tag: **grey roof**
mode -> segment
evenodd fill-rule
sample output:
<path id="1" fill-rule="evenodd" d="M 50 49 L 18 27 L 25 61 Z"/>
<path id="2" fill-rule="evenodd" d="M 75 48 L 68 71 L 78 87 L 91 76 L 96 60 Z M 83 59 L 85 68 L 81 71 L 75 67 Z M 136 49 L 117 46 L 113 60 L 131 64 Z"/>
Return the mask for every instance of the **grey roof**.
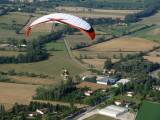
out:
<path id="1" fill-rule="evenodd" d="M 103 82 L 107 83 L 109 81 L 117 81 L 117 77 L 116 79 L 105 77 L 103 78 L 98 80 L 98 82 Z"/>

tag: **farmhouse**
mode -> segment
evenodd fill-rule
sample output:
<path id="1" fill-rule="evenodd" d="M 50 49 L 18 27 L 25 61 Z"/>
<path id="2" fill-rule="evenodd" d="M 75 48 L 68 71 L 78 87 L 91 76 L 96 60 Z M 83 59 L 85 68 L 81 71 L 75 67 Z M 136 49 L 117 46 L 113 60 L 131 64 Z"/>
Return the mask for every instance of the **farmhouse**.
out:
<path id="1" fill-rule="evenodd" d="M 92 96 L 90 95 L 94 92 L 92 91 L 88 91 L 83 93 L 87 96 Z"/>
<path id="2" fill-rule="evenodd" d="M 97 81 L 98 84 L 102 84 L 109 85 L 107 84 L 111 85 L 116 83 L 117 79 L 110 78 L 106 77 L 103 78 L 98 80 Z"/>
<path id="3" fill-rule="evenodd" d="M 124 101 L 122 100 L 116 100 L 115 103 L 116 105 L 120 105 L 124 103 Z"/>
<path id="4" fill-rule="evenodd" d="M 131 80 L 125 79 L 121 79 L 114 85 L 112 86 L 114 87 L 118 87 L 118 84 L 121 83 L 124 85 L 126 83 L 130 81 Z"/>
<path id="5" fill-rule="evenodd" d="M 27 115 L 30 116 L 30 117 L 40 115 L 40 113 L 38 112 L 32 112 L 29 114 Z"/>
<path id="6" fill-rule="evenodd" d="M 133 92 L 127 92 L 127 96 L 131 97 L 136 94 Z"/>
<path id="7" fill-rule="evenodd" d="M 160 90 L 160 86 L 152 86 L 153 89 Z"/>
<path id="8" fill-rule="evenodd" d="M 35 111 L 41 114 L 44 114 L 48 112 L 49 108 L 44 108 L 40 109 L 38 109 Z"/>
<path id="9" fill-rule="evenodd" d="M 128 110 L 128 109 L 121 107 L 113 105 L 111 105 L 105 108 L 100 110 L 99 113 L 100 114 L 113 117 L 117 117 L 129 111 Z"/>
<path id="10" fill-rule="evenodd" d="M 115 73 L 117 71 L 114 69 L 103 69 L 103 74 L 110 73 Z"/>

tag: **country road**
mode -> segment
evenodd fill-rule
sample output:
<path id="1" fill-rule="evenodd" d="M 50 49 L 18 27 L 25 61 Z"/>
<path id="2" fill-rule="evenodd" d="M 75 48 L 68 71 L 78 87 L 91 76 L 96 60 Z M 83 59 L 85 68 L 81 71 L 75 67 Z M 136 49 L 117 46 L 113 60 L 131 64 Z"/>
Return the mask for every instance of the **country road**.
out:
<path id="1" fill-rule="evenodd" d="M 75 58 L 72 54 L 72 53 L 66 39 L 65 38 L 64 36 L 64 42 L 68 51 L 68 53 L 72 60 L 74 61 L 81 66 L 87 69 L 89 69 L 89 67 L 88 67 L 77 60 Z"/>

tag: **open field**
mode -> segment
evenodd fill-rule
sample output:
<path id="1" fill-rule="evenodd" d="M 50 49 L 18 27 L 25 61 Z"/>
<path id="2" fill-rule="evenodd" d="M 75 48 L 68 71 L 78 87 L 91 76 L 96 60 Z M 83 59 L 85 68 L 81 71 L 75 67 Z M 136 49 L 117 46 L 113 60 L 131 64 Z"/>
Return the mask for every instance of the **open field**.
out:
<path id="1" fill-rule="evenodd" d="M 39 78 L 33 77 L 35 78 L 31 77 L 27 77 L 15 76 L 9 76 L 9 78 L 13 79 L 11 80 L 17 83 L 28 84 L 44 85 L 49 84 L 56 84 L 54 83 L 58 82 L 52 79 Z"/>
<path id="2" fill-rule="evenodd" d="M 116 119 L 106 116 L 98 114 L 97 114 L 95 115 L 94 115 L 88 118 L 84 119 L 85 120 L 116 120 Z"/>
<path id="3" fill-rule="evenodd" d="M 137 117 L 136 115 L 136 120 L 160 120 L 160 113 L 159 115 L 160 108 L 160 104 L 156 103 L 147 102 L 143 102 L 143 104 L 141 106 L 139 111 L 138 112 Z"/>
<path id="4" fill-rule="evenodd" d="M 100 84 L 94 83 L 84 81 L 82 82 L 81 83 L 76 85 L 77 88 L 82 88 L 86 86 L 93 90 L 99 89 L 100 88 L 107 89 L 111 88 L 109 86 Z"/>
<path id="5" fill-rule="evenodd" d="M 1 29 L 0 27 L 0 32 L 1 36 L 0 37 L 0 41 L 4 41 L 8 39 L 9 38 L 14 38 L 20 40 L 22 39 L 31 40 L 38 37 L 39 36 L 43 34 L 44 35 L 48 33 L 50 33 L 51 29 L 51 24 L 43 24 L 38 26 L 38 27 L 36 26 L 32 31 L 30 37 L 26 36 L 25 32 L 30 23 L 38 17 L 43 16 L 39 14 L 24 13 L 18 12 L 12 12 L 6 15 L 1 16 L 0 19 L 1 23 L 6 24 L 4 25 L 0 25 L 4 27 L 10 26 L 15 23 L 22 24 L 20 25 L 25 25 L 27 22 L 29 23 L 23 28 L 20 32 L 20 34 L 16 34 L 15 31 L 16 30 L 8 29 Z M 30 18 L 30 16 L 31 15 L 36 16 L 34 17 Z M 28 22 L 29 19 L 31 19 L 30 20 L 29 22 Z M 33 31 L 34 34 L 32 34 Z"/>
<path id="6" fill-rule="evenodd" d="M 153 26 L 140 31 L 130 34 L 130 36 L 132 36 L 146 39 L 159 43 L 160 43 L 160 39 L 159 41 L 160 35 L 160 26 L 156 26 L 158 25 L 154 26 Z"/>
<path id="7" fill-rule="evenodd" d="M 19 52 L 7 51 L 0 51 L 0 56 L 16 56 L 21 53 L 22 55 L 23 53 L 24 52 Z"/>
<path id="8" fill-rule="evenodd" d="M 15 102 L 18 102 L 20 104 L 28 104 L 30 101 L 32 97 L 35 93 L 35 89 L 39 86 L 35 85 L 27 85 L 23 84 L 7 83 L 0 83 L 0 89 L 1 87 L 0 94 L 0 103 L 5 105 L 6 106 L 6 110 L 7 109 L 11 108 L 14 103 L 15 105 Z"/>
<path id="9" fill-rule="evenodd" d="M 120 51 L 118 50 L 125 51 L 146 51 L 153 48 L 153 46 L 159 46 L 159 44 L 157 43 L 155 43 L 151 41 L 149 41 L 145 39 L 135 37 L 125 36 L 124 37 L 118 38 L 105 42 L 94 45 L 90 47 L 85 48 L 85 50 L 92 51 Z"/>
<path id="10" fill-rule="evenodd" d="M 61 41 L 55 42 L 56 46 L 61 46 L 63 51 L 51 51 L 49 52 L 50 56 L 48 60 L 46 60 L 39 62 L 28 63 L 14 64 L 2 64 L 0 68 L 0 72 L 1 71 L 7 72 L 8 70 L 15 69 L 16 72 L 25 72 L 39 74 L 43 73 L 44 75 L 48 75 L 52 77 L 56 77 L 52 80 L 57 82 L 61 80 L 60 74 L 63 69 L 68 69 L 71 75 L 72 76 L 73 76 L 82 72 L 86 69 L 81 66 L 77 65 L 76 63 L 71 60 L 69 56 L 65 46 L 63 40 L 59 40 Z M 53 44 L 55 43 L 50 43 Z"/>

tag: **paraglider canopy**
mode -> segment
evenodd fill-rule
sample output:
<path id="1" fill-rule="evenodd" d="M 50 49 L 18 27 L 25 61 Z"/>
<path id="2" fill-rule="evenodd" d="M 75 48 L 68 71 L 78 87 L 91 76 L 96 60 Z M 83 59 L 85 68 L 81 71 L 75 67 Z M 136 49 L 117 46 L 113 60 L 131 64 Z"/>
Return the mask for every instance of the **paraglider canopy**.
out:
<path id="1" fill-rule="evenodd" d="M 78 17 L 73 15 L 62 13 L 53 13 L 55 14 L 51 14 L 43 16 L 39 18 L 32 23 L 31 24 L 28 29 L 27 28 L 26 34 L 29 35 L 32 27 L 34 27 L 34 26 L 39 24 L 44 23 L 51 21 L 56 21 L 62 23 L 67 24 L 76 28 L 79 29 L 84 32 L 93 40 L 95 37 L 95 32 L 93 28 L 89 23 Z"/>

